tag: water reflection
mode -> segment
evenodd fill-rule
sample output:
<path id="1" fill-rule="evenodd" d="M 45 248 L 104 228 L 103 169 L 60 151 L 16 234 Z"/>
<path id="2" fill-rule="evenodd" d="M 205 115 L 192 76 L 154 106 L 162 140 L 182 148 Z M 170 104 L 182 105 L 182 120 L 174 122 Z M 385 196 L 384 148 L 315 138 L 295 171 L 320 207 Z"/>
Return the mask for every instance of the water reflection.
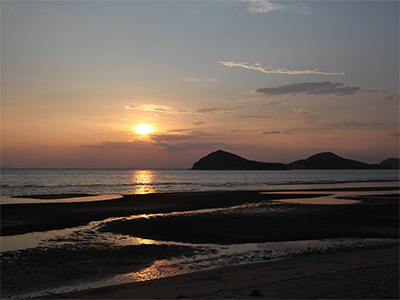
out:
<path id="1" fill-rule="evenodd" d="M 151 170 L 134 170 L 136 171 L 132 171 L 131 176 L 132 188 L 130 192 L 130 193 L 137 194 L 146 194 L 154 192 L 155 172 Z"/>

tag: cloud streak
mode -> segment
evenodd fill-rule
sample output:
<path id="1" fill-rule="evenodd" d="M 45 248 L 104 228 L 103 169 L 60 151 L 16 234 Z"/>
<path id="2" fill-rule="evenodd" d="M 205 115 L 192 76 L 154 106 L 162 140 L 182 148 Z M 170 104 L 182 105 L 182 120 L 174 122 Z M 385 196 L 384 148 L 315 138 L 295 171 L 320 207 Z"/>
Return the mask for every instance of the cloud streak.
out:
<path id="1" fill-rule="evenodd" d="M 252 70 L 256 70 L 264 73 L 275 74 L 282 74 L 297 75 L 301 74 L 316 75 L 344 75 L 346 74 L 342 72 L 338 73 L 322 72 L 317 69 L 311 70 L 302 70 L 298 71 L 285 69 L 277 69 L 270 66 L 268 67 L 263 67 L 258 63 L 251 65 L 246 62 L 233 62 L 219 61 L 219 63 L 229 67 L 241 67 Z"/>
<path id="2" fill-rule="evenodd" d="M 151 145 L 152 147 L 153 143 L 148 141 L 139 140 L 136 140 L 132 141 L 105 141 L 99 144 L 92 145 L 88 144 L 84 145 L 80 145 L 81 147 L 90 148 L 111 149 L 115 149 L 136 150 L 147 150 Z"/>
<path id="3" fill-rule="evenodd" d="M 195 78 L 187 77 L 183 77 L 183 80 L 191 82 L 216 82 L 217 80 L 218 79 L 212 78 Z"/>
<path id="4" fill-rule="evenodd" d="M 138 110 L 145 111 L 164 112 L 172 112 L 172 111 L 171 107 L 167 106 L 154 105 L 150 104 L 145 104 L 141 105 L 131 104 L 133 105 L 125 106 L 126 109 Z"/>
<path id="5" fill-rule="evenodd" d="M 204 108 L 197 109 L 196 112 L 199 113 L 207 114 L 220 113 L 228 113 L 234 110 L 233 108 L 228 108 L 210 107 L 202 107 Z"/>
<path id="6" fill-rule="evenodd" d="M 353 95 L 362 89 L 359 87 L 345 87 L 344 84 L 339 82 L 335 83 L 327 81 L 325 82 L 306 82 L 302 83 L 285 85 L 277 87 L 269 88 L 259 88 L 254 91 L 255 93 L 262 94 L 266 96 L 275 96 L 290 95 L 294 96 L 298 94 L 315 95 L 331 95 L 342 96 Z"/>
<path id="7" fill-rule="evenodd" d="M 302 4 L 294 5 L 283 4 L 266 0 L 240 0 L 243 2 L 247 2 L 248 4 L 248 11 L 252 13 L 268 13 L 274 11 L 294 11 L 303 14 L 309 14 L 310 12 L 308 8 Z"/>
<path id="8" fill-rule="evenodd" d="M 341 96 L 349 96 L 354 95 L 359 92 L 366 95 L 371 94 L 377 93 L 382 95 L 384 100 L 389 102 L 393 102 L 399 99 L 399 95 L 397 94 L 382 90 L 372 89 L 363 89 L 359 87 L 354 87 L 344 86 L 344 84 L 339 82 L 334 83 L 329 81 L 323 82 L 307 82 L 292 84 L 285 85 L 277 87 L 269 88 L 256 88 L 253 92 L 257 94 L 262 94 L 267 97 L 282 96 L 289 95 L 294 96 L 298 94 L 302 94 L 314 96 L 332 95 Z M 267 103 L 270 105 L 278 103 L 274 102 L 272 103 Z"/>
<path id="9" fill-rule="evenodd" d="M 291 132 L 287 131 L 283 132 L 277 131 L 267 131 L 269 132 L 264 132 L 261 134 L 279 134 L 277 135 L 284 134 L 294 134 Z"/>

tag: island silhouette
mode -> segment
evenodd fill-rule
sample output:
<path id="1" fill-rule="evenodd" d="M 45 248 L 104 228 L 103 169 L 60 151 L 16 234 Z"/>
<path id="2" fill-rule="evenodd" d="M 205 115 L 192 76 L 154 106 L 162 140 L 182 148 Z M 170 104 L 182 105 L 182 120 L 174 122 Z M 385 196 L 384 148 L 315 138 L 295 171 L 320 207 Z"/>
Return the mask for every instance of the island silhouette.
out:
<path id="1" fill-rule="evenodd" d="M 398 157 L 385 160 L 379 164 L 370 164 L 349 159 L 343 158 L 331 152 L 325 152 L 316 154 L 306 159 L 302 159 L 286 164 L 274 162 L 272 163 L 249 160 L 232 153 L 222 150 L 218 150 L 209 154 L 193 164 L 192 170 L 279 170 L 302 169 L 392 169 L 396 169 L 396 162 L 398 169 L 399 161 Z"/>

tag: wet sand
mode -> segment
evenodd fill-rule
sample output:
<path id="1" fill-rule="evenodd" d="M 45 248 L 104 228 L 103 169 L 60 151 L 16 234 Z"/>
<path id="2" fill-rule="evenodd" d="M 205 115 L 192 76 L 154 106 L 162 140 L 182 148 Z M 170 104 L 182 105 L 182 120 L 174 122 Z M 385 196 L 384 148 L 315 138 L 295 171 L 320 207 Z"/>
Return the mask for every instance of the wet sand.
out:
<path id="1" fill-rule="evenodd" d="M 201 214 L 190 216 L 176 216 L 122 220 L 104 224 L 101 230 L 145 238 L 183 242 L 224 244 L 337 238 L 341 237 L 376 238 L 399 238 L 399 197 L 398 190 L 383 196 L 372 196 L 374 190 L 382 190 L 378 183 L 374 188 L 364 188 L 372 193 L 352 197 L 361 203 L 342 205 L 311 205 L 291 203 L 278 203 L 273 200 L 306 198 L 332 194 L 332 188 L 319 189 L 317 194 L 304 192 L 278 193 L 261 193 L 254 191 L 152 194 L 146 195 L 129 195 L 117 200 L 77 203 L 10 204 L 1 206 L 2 219 L 1 224 L 2 235 L 8 235 L 76 226 L 111 217 L 225 207 L 250 203 L 270 206 L 272 210 L 267 215 L 259 214 L 245 215 Z M 329 254 L 312 253 L 307 257 L 279 262 L 269 262 L 258 265 L 240 266 L 176 276 L 169 278 L 84 291 L 68 294 L 67 298 L 175 298 L 181 295 L 191 298 L 313 298 L 398 298 L 399 251 L 398 246 Z M 121 272 L 127 272 L 146 267 L 157 259 L 196 255 L 196 249 L 151 246 L 149 255 L 137 248 L 94 248 L 82 244 L 83 248 L 28 251 L 17 259 L 2 257 L 2 286 L 19 285 L 18 272 L 22 275 L 30 272 L 39 280 L 45 276 L 65 278 L 65 280 L 79 280 L 79 273 L 94 280 Z M 249 296 L 251 290 L 258 290 L 261 295 Z M 44 259 L 54 257 L 49 268 Z M 50 294 L 50 298 L 66 298 Z"/>
<path id="2" fill-rule="evenodd" d="M 20 234 L 36 231 L 43 231 L 73 227 L 86 224 L 92 221 L 102 220 L 111 217 L 117 217 L 128 216 L 138 214 L 167 213 L 175 211 L 184 211 L 200 209 L 224 207 L 239 205 L 246 203 L 257 203 L 268 200 L 284 199 L 302 197 L 315 197 L 315 195 L 300 194 L 282 195 L 277 194 L 263 195 L 256 191 L 237 191 L 233 192 L 203 192 L 151 194 L 141 195 L 126 195 L 121 199 L 88 202 L 68 203 L 49 203 L 45 199 L 43 203 L 25 204 L 11 204 L 1 205 L 1 219 L 0 230 L 2 236 Z M 41 195 L 30 197 L 41 199 Z"/>
<path id="3" fill-rule="evenodd" d="M 179 298 L 192 299 L 251 299 L 255 298 L 268 299 L 399 299 L 399 245 L 374 249 L 368 249 L 312 256 L 265 263 L 240 266 L 235 266 L 174 276 L 160 279 L 67 293 L 60 295 L 51 295 L 38 297 L 44 299 L 165 299 L 175 299 Z"/>
<path id="4" fill-rule="evenodd" d="M 289 193 L 283 190 L 281 194 L 275 191 L 271 193 L 261 193 L 257 191 L 201 192 L 166 193 L 160 194 L 132 195 L 125 195 L 120 199 L 87 202 L 63 203 L 49 203 L 45 200 L 41 203 L 27 204 L 11 204 L 1 205 L 1 216 L 0 231 L 2 236 L 28 233 L 36 231 L 43 231 L 73 227 L 87 224 L 92 221 L 97 221 L 112 217 L 120 217 L 138 214 L 167 213 L 178 211 L 187 211 L 201 209 L 225 207 L 240 205 L 246 203 L 259 203 L 266 201 L 285 199 L 294 199 L 318 197 L 320 195 L 330 195 L 334 191 L 350 190 L 345 187 L 335 188 L 335 184 L 328 184 L 316 189 L 309 189 L 309 194 L 304 189 L 300 189 L 298 195 L 294 189 Z M 398 197 L 398 186 L 381 187 L 385 183 L 379 182 L 363 188 L 349 189 L 361 191 L 377 191 L 382 190 L 393 191 L 392 200 Z M 380 201 L 380 205 L 398 206 L 398 201 Z M 51 199 L 55 195 L 38 195 L 31 198 L 40 199 Z M 365 196 L 363 204 L 368 202 Z M 315 194 L 316 190 L 321 194 Z M 56 195 L 59 199 L 62 195 Z M 71 195 L 64 195 L 70 198 Z M 389 195 L 384 199 L 388 199 Z"/>

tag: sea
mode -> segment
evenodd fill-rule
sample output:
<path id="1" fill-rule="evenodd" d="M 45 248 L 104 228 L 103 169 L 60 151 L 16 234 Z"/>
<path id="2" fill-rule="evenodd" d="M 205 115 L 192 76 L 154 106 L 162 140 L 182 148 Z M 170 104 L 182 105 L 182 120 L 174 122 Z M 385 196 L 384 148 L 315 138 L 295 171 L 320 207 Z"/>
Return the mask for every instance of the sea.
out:
<path id="1" fill-rule="evenodd" d="M 282 185 L 339 183 L 344 182 L 362 182 L 399 181 L 399 170 L 295 170 L 273 171 L 212 171 L 190 170 L 137 170 L 115 169 L 2 169 L 1 174 L 1 199 L 11 196 L 20 196 L 50 194 L 66 194 L 77 193 L 117 195 L 180 192 L 224 191 L 245 190 L 266 190 L 277 189 Z"/>

